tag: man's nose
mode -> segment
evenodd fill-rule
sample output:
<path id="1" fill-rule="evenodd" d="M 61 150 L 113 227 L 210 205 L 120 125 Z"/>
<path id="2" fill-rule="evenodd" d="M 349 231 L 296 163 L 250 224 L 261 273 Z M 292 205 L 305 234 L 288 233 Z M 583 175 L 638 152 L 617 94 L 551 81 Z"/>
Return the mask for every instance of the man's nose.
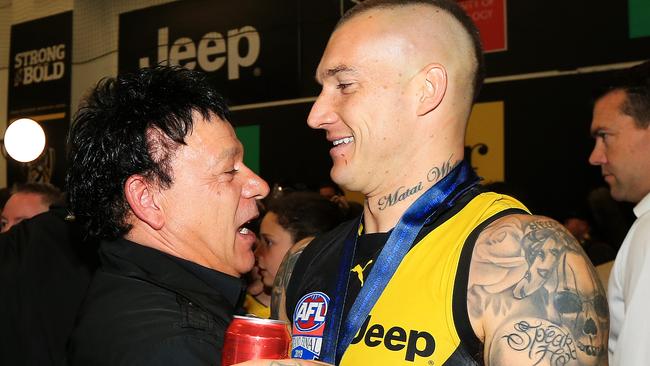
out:
<path id="1" fill-rule="evenodd" d="M 314 129 L 321 129 L 326 128 L 327 125 L 335 122 L 338 120 L 338 116 L 335 112 L 333 107 L 333 103 L 322 92 L 314 103 L 308 116 L 307 121 L 308 126 Z"/>
<path id="2" fill-rule="evenodd" d="M 592 165 L 598 166 L 599 165 L 603 165 L 606 161 L 606 157 L 604 151 L 604 149 L 601 142 L 597 140 L 591 153 L 589 157 L 589 163 Z"/>
<path id="3" fill-rule="evenodd" d="M 250 174 L 243 189 L 242 193 L 244 197 L 249 198 L 262 199 L 268 195 L 270 191 L 270 189 L 266 181 L 265 181 L 251 170 L 247 169 L 249 170 Z"/>

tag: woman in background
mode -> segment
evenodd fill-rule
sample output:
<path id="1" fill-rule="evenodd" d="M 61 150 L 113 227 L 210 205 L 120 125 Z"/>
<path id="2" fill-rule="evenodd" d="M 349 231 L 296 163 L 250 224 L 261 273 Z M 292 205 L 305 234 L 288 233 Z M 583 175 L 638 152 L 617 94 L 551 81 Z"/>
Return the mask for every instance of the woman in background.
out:
<path id="1" fill-rule="evenodd" d="M 267 212 L 263 217 L 260 227 L 260 242 L 255 252 L 263 284 L 268 287 L 272 287 L 279 267 L 287 251 L 299 242 L 304 243 L 317 235 L 330 230 L 339 225 L 344 220 L 344 214 L 337 204 L 314 192 L 294 192 L 275 199 L 269 203 Z"/>

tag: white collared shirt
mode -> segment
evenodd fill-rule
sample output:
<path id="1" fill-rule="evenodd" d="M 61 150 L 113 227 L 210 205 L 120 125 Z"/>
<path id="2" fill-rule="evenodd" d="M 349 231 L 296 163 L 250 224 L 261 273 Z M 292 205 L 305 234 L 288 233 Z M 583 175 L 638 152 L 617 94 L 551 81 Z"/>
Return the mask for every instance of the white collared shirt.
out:
<path id="1" fill-rule="evenodd" d="M 625 366 L 646 365 L 650 364 L 650 192 L 634 208 L 634 212 L 637 218 L 630 229 L 618 253 L 610 275 L 608 287 L 608 298 L 610 313 L 609 353 L 609 366 Z"/>

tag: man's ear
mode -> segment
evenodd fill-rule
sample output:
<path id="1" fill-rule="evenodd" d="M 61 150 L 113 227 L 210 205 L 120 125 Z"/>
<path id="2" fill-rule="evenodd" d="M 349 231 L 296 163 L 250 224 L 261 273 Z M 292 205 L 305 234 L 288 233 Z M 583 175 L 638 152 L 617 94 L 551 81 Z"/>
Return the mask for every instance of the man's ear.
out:
<path id="1" fill-rule="evenodd" d="M 124 187 L 124 193 L 127 201 L 136 217 L 147 224 L 155 230 L 160 230 L 164 224 L 164 216 L 163 212 L 157 204 L 155 194 L 159 191 L 149 183 L 150 182 L 140 175 L 131 175 L 126 181 Z"/>
<path id="2" fill-rule="evenodd" d="M 422 116 L 437 108 L 441 102 L 446 92 L 447 86 L 447 76 L 446 69 L 442 65 L 433 63 L 426 66 L 422 71 L 424 74 L 424 79 L 419 92 L 420 97 L 417 112 L 418 116 Z"/>

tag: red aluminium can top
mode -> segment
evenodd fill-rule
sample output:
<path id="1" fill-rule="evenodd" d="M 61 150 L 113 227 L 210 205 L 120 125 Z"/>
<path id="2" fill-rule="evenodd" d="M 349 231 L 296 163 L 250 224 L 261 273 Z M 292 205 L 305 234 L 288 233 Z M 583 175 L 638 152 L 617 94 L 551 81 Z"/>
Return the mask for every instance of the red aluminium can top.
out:
<path id="1" fill-rule="evenodd" d="M 246 361 L 256 359 L 282 359 L 288 357 L 291 338 L 285 321 L 239 316 L 234 316 L 233 320 L 226 331 L 223 350 L 222 351 L 222 366 L 227 366 Z"/>

